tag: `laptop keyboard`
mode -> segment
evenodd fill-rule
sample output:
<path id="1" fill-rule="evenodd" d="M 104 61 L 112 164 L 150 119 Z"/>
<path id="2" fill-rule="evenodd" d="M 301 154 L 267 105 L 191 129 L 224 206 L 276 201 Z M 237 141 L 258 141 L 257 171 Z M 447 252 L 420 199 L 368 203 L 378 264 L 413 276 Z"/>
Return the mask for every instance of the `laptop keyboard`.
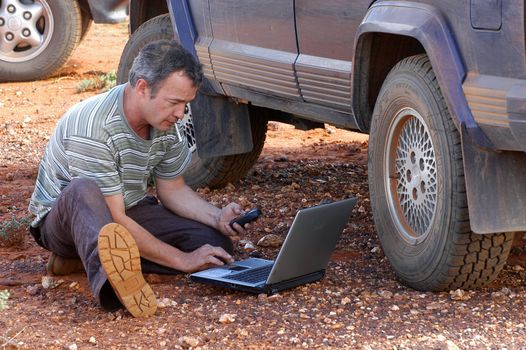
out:
<path id="1" fill-rule="evenodd" d="M 261 267 L 251 269 L 224 277 L 226 279 L 250 283 L 255 283 L 265 281 L 270 273 L 273 265 L 268 265 Z"/>

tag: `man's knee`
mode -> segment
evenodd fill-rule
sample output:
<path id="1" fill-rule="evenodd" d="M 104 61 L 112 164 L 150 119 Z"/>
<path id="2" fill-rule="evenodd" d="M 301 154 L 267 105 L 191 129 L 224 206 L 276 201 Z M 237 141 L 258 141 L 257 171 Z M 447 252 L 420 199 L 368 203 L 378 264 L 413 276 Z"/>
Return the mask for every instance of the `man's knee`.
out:
<path id="1" fill-rule="evenodd" d="M 63 191 L 68 192 L 68 195 L 72 195 L 80 200 L 89 202 L 96 201 L 96 202 L 103 198 L 102 192 L 97 184 L 94 180 L 83 178 L 76 178 L 71 180 L 71 181 Z"/>

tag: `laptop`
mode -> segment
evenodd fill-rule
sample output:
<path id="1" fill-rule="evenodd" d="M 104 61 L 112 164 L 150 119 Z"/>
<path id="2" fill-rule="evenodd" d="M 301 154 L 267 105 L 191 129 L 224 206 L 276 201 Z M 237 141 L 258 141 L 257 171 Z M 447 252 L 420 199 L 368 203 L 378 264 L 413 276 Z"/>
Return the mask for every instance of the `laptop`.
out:
<path id="1" fill-rule="evenodd" d="M 348 222 L 353 208 L 357 201 L 356 197 L 299 210 L 296 215 L 284 242 L 275 261 L 256 258 L 252 258 L 190 274 L 190 279 L 197 282 L 210 284 L 257 294 L 265 293 L 270 295 L 289 288 L 319 280 L 324 276 L 327 264 L 341 234 Z"/>

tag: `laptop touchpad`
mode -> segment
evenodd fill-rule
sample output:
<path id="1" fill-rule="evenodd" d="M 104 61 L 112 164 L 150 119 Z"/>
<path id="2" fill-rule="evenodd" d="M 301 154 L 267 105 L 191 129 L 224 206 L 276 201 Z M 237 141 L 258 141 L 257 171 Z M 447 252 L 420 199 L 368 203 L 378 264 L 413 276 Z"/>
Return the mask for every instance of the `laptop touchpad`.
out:
<path id="1" fill-rule="evenodd" d="M 238 265 L 231 265 L 227 267 L 228 270 L 235 271 L 242 271 L 248 269 L 249 267 L 242 266 Z"/>

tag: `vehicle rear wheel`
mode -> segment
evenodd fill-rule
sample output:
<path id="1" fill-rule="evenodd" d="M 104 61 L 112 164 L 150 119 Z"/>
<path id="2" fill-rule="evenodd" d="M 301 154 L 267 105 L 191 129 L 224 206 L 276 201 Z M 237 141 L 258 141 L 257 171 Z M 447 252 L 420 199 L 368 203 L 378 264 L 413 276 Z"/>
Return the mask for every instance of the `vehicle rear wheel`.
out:
<path id="1" fill-rule="evenodd" d="M 192 161 L 184 176 L 186 183 L 194 188 L 205 186 L 213 188 L 220 187 L 243 178 L 257 160 L 262 150 L 266 136 L 267 118 L 259 109 L 250 108 L 250 117 L 253 145 L 252 151 L 242 154 L 215 157 L 203 159 L 198 156 L 194 128 L 192 121 L 191 105 L 188 110 L 182 122 L 184 126 L 188 142 L 188 146 L 192 152 Z M 179 40 L 174 34 L 170 16 L 166 14 L 154 18 L 144 23 L 133 33 L 125 47 L 120 61 L 117 76 L 118 83 L 128 82 L 128 74 L 134 59 L 142 47 L 155 40 L 168 39 Z"/>
<path id="2" fill-rule="evenodd" d="M 52 74 L 69 59 L 80 38 L 82 22 L 80 9 L 76 1 L 28 0 L 24 1 L 0 0 L 0 81 L 23 81 L 43 78 Z"/>
<path id="3" fill-rule="evenodd" d="M 79 41 L 79 43 L 83 41 L 87 35 L 92 25 L 93 21 L 89 12 L 83 9 L 81 9 L 81 35 Z"/>
<path id="4" fill-rule="evenodd" d="M 460 136 L 451 118 L 427 55 L 417 55 L 402 60 L 391 70 L 382 87 L 374 110 L 369 140 L 369 189 L 375 224 L 384 251 L 400 279 L 406 284 L 418 290 L 435 291 L 481 287 L 492 281 L 502 269 L 510 251 L 514 233 L 505 233 L 482 235 L 471 232 L 470 227 L 464 179 Z"/>

